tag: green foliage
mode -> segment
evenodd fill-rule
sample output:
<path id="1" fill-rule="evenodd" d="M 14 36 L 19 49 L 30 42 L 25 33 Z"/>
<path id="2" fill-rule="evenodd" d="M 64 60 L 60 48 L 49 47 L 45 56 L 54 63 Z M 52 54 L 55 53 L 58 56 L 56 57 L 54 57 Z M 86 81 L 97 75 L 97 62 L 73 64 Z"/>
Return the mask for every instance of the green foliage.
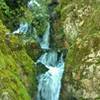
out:
<path id="1" fill-rule="evenodd" d="M 26 2 L 25 1 L 27 0 L 23 0 L 23 2 L 19 0 L 18 0 L 15 2 L 14 2 L 10 0 L 1 0 L 0 3 L 0 18 L 4 23 L 7 27 L 8 28 L 12 30 L 15 28 L 13 27 L 16 27 L 20 21 L 20 16 L 21 18 L 24 14 L 25 9 L 26 10 L 25 4 Z"/>
<path id="2" fill-rule="evenodd" d="M 36 71 L 34 63 L 31 58 L 27 55 L 26 50 L 24 48 L 23 43 L 17 36 L 11 35 L 10 36 L 5 34 L 6 32 L 10 32 L 9 31 L 3 24 L 1 20 L 0 22 L 0 99 L 4 98 L 9 98 L 11 100 L 31 100 L 31 96 L 35 95 L 36 89 L 36 80 L 35 75 L 36 77 Z M 7 94 L 7 97 L 6 96 Z"/>

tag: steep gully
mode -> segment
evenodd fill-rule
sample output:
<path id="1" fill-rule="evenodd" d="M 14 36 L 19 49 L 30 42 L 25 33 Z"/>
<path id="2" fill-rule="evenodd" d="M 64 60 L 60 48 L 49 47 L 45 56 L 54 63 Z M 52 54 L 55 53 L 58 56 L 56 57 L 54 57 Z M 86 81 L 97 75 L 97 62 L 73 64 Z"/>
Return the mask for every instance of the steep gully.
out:
<path id="1" fill-rule="evenodd" d="M 50 30 L 51 30 L 51 23 L 54 23 L 52 22 L 47 22 L 47 27 L 44 34 L 41 38 L 36 34 L 35 33 L 34 31 L 33 34 L 34 32 L 34 37 L 36 41 L 40 44 L 41 49 L 43 49 L 45 51 L 39 58 L 36 63 L 36 64 L 40 64 L 45 65 L 43 66 L 47 68 L 47 71 L 46 72 L 39 75 L 38 76 L 38 90 L 36 98 L 36 100 L 59 100 L 60 91 L 61 87 L 61 80 L 63 75 L 64 69 L 64 64 L 65 66 L 64 60 L 64 56 L 63 52 L 59 51 L 61 50 L 56 50 L 51 47 L 50 46 L 50 37 L 52 34 Z M 23 23 L 22 22 L 17 30 L 13 32 L 13 34 L 26 33 L 28 32 L 29 26 L 27 22 Z M 42 6 L 35 0 L 30 0 L 32 1 L 28 2 L 28 8 L 30 9 L 36 5 L 38 7 Z"/>

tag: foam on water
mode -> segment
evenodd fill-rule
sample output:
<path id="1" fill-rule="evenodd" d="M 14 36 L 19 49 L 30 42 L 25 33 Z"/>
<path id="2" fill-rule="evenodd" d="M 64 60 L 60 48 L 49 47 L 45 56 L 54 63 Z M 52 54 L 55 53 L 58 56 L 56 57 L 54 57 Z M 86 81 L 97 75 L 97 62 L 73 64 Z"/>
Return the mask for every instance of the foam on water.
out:
<path id="1" fill-rule="evenodd" d="M 29 30 L 28 29 L 29 26 L 27 22 L 25 23 L 21 23 L 19 27 L 16 31 L 13 32 L 13 34 L 24 33 L 25 33 Z"/>
<path id="2" fill-rule="evenodd" d="M 38 85 L 37 100 L 59 100 L 60 91 L 61 87 L 61 81 L 64 70 L 64 63 L 63 54 L 62 52 L 58 53 L 58 49 L 57 51 L 52 49 L 51 47 L 50 49 L 50 34 L 51 36 L 50 31 L 50 24 L 51 23 L 47 22 L 47 28 L 46 28 L 44 33 L 42 37 L 40 39 L 36 33 L 35 27 L 34 30 L 34 37 L 40 45 L 41 49 L 45 50 L 46 49 L 45 53 L 42 54 L 37 61 L 37 63 L 40 63 L 44 65 L 48 70 L 48 71 L 38 76 Z M 23 33 L 27 33 L 29 29 L 29 26 L 27 22 L 23 23 L 21 23 L 19 27 L 16 31 L 13 32 L 13 34 Z M 34 5 L 38 7 L 40 7 L 40 4 L 35 0 L 30 0 L 32 1 L 28 2 L 28 8 L 33 8 L 34 10 Z"/>
<path id="3" fill-rule="evenodd" d="M 28 2 L 28 8 L 32 9 L 34 6 L 34 5 L 38 7 L 40 7 L 40 5 L 36 0 L 32 0 Z"/>
<path id="4" fill-rule="evenodd" d="M 49 66 L 45 65 L 46 68 L 48 68 L 48 71 L 45 73 L 40 75 L 40 77 L 38 79 L 39 84 L 38 87 L 38 91 L 37 100 L 59 100 L 59 97 L 61 85 L 61 80 L 63 73 L 64 69 L 64 65 L 63 56 L 62 57 L 63 53 L 60 58 L 56 63 L 55 66 Z M 50 56 L 49 54 L 48 58 Z"/>

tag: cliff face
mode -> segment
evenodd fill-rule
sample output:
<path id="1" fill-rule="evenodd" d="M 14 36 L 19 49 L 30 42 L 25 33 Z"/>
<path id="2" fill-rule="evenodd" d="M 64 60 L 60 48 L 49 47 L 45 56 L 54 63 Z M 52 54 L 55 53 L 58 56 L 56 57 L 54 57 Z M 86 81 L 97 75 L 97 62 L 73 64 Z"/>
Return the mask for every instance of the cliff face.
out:
<path id="1" fill-rule="evenodd" d="M 62 2 L 62 19 L 64 23 L 64 31 L 66 35 L 67 40 L 69 44 L 69 50 L 67 62 L 66 69 L 64 76 L 65 76 L 63 80 L 62 96 L 62 100 L 66 100 L 66 98 L 69 100 L 92 100 L 99 100 L 100 98 L 100 90 L 99 86 L 100 82 L 100 78 L 97 76 L 100 76 L 100 53 L 100 21 L 99 23 L 100 17 L 99 19 L 100 13 L 100 5 L 99 7 L 100 1 L 96 0 L 95 1 L 87 0 L 89 1 L 75 0 L 70 1 L 66 0 L 69 2 Z"/>

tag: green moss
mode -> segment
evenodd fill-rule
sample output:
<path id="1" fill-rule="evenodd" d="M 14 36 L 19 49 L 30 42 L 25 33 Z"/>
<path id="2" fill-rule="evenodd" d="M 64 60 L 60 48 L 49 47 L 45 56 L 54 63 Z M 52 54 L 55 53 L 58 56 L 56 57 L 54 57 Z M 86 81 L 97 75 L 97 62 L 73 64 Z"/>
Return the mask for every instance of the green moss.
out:
<path id="1" fill-rule="evenodd" d="M 0 78 L 0 99 L 2 99 L 4 94 L 5 95 L 6 92 L 8 96 L 7 98 L 10 98 L 12 100 L 31 100 L 32 96 L 35 96 L 36 90 L 36 69 L 34 63 L 30 57 L 28 55 L 25 49 L 24 48 L 23 42 L 17 37 L 13 36 L 15 35 L 9 35 L 11 36 L 6 35 L 6 31 L 7 33 L 8 31 L 4 25 L 0 21 L 0 29 L 1 27 L 0 34 L 1 32 L 0 36 L 1 40 L 0 45 Z M 7 97 L 4 97 L 5 98 Z"/>
<path id="2" fill-rule="evenodd" d="M 28 93 L 27 92 L 26 88 L 24 86 L 17 76 L 12 73 L 11 71 L 5 70 L 0 70 L 0 78 L 1 76 L 0 80 L 0 84 L 1 82 L 0 87 L 0 99 L 6 99 L 7 98 L 11 100 L 31 100 L 31 99 Z"/>

